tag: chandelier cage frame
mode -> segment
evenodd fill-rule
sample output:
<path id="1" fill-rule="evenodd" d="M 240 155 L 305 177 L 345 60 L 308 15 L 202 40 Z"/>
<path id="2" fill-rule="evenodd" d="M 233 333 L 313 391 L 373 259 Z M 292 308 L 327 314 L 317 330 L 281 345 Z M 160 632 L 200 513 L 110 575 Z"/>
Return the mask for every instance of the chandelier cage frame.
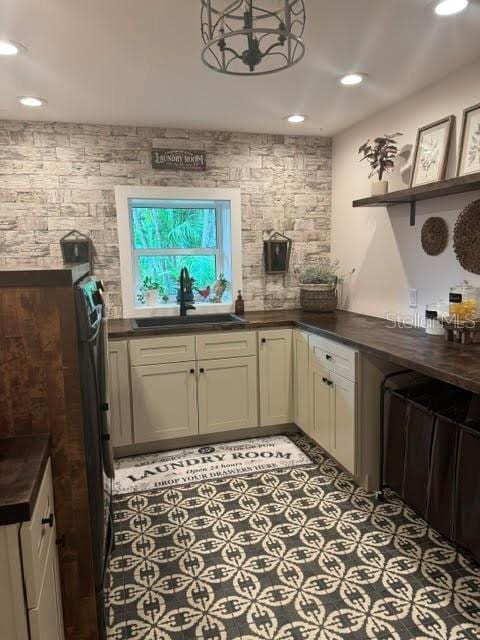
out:
<path id="1" fill-rule="evenodd" d="M 276 8 L 267 8 L 268 4 L 273 4 L 271 0 L 233 0 L 222 8 L 218 8 L 228 0 L 201 0 L 201 29 L 204 45 L 201 56 L 205 65 L 216 72 L 239 76 L 266 75 L 284 70 L 298 64 L 305 56 L 305 45 L 302 39 L 305 28 L 305 11 L 304 0 L 279 0 Z M 267 59 L 272 65 L 267 69 L 256 69 Z M 239 47 L 235 48 L 235 41 L 239 41 Z"/>

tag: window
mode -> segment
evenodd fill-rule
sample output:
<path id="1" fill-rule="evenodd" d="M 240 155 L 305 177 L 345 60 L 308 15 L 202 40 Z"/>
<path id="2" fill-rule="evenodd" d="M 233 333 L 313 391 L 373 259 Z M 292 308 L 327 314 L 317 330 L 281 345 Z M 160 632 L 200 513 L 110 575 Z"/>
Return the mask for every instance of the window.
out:
<path id="1" fill-rule="evenodd" d="M 200 312 L 217 311 L 219 306 L 232 306 L 232 291 L 241 286 L 237 281 L 241 282 L 240 263 L 232 251 L 232 245 L 240 246 L 240 225 L 238 212 L 236 224 L 232 225 L 232 200 L 215 198 L 182 199 L 180 192 L 205 192 L 205 190 L 189 189 L 178 190 L 179 196 L 175 198 L 157 197 L 135 197 L 135 192 L 150 193 L 150 195 L 175 192 L 174 189 L 116 187 L 119 230 L 123 302 L 125 310 L 130 310 L 134 316 L 155 309 L 157 313 L 167 313 L 176 307 L 180 271 L 185 266 L 193 280 L 194 304 Z M 215 282 L 222 276 L 230 283 L 220 301 L 215 297 Z M 236 243 L 232 242 L 232 226 L 238 236 Z M 237 190 L 209 190 L 223 192 Z M 153 289 L 153 296 L 148 292 Z"/>

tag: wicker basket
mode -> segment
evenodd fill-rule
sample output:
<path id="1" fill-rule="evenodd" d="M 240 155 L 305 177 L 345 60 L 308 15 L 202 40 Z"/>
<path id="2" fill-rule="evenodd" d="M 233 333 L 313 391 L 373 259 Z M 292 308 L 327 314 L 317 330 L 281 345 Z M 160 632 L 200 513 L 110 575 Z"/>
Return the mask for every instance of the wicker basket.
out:
<path id="1" fill-rule="evenodd" d="M 300 286 L 300 305 L 303 310 L 321 312 L 333 312 L 337 306 L 337 291 L 335 285 L 327 284 L 304 284 Z"/>

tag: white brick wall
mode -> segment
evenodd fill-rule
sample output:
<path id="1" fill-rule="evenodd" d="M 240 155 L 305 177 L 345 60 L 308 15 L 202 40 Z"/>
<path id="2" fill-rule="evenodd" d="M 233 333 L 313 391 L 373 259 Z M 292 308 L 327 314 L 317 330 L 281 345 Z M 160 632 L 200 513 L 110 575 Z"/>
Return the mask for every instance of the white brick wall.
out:
<path id="1" fill-rule="evenodd" d="M 291 308 L 298 305 L 298 290 L 294 270 L 300 264 L 311 263 L 330 250 L 331 188 L 331 140 L 326 138 L 135 127 L 6 121 L 0 121 L 0 265 L 28 264 L 48 265 L 60 260 L 59 238 L 73 228 L 90 235 L 95 245 L 97 273 L 104 278 L 108 289 L 111 315 L 118 318 L 122 315 L 118 247 L 113 187 L 120 184 L 172 186 L 239 187 L 242 193 L 244 292 L 247 309 Z M 151 168 L 151 151 L 152 147 L 204 149 L 207 153 L 208 171 L 203 174 L 184 172 L 158 172 Z M 263 267 L 263 239 L 271 229 L 283 232 L 294 240 L 291 271 L 287 276 L 266 276 Z"/>

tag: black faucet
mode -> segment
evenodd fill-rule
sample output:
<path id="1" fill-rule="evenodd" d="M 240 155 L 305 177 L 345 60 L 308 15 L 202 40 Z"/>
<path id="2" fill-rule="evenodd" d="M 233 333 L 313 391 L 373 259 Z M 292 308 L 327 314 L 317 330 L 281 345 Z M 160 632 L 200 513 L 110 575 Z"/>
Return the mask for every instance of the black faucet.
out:
<path id="1" fill-rule="evenodd" d="M 180 310 L 180 316 L 182 317 L 187 316 L 187 310 L 195 310 L 195 306 L 192 305 L 186 302 L 185 295 L 186 297 L 186 281 L 190 279 L 189 273 L 186 267 L 182 267 L 180 274 L 180 294 L 179 298 Z"/>

